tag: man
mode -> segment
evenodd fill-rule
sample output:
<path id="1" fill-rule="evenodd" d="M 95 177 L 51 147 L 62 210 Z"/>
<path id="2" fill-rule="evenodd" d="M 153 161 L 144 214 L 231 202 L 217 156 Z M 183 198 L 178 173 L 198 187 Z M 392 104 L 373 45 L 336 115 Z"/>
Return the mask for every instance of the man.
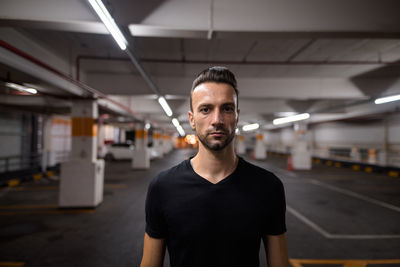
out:
<path id="1" fill-rule="evenodd" d="M 246 267 L 259 266 L 259 253 L 261 238 L 265 245 L 269 267 L 288 267 L 288 260 L 285 233 L 285 201 L 283 185 L 275 175 L 242 159 L 235 154 L 233 141 L 239 117 L 238 100 L 238 92 L 234 74 L 224 67 L 212 67 L 201 72 L 193 83 L 190 100 L 191 109 L 188 113 L 190 124 L 200 140 L 198 152 L 195 156 L 166 171 L 160 173 L 150 184 L 146 201 L 146 229 L 141 267 L 162 266 L 166 247 L 169 251 L 171 267 L 222 266 L 232 267 L 237 266 Z"/>

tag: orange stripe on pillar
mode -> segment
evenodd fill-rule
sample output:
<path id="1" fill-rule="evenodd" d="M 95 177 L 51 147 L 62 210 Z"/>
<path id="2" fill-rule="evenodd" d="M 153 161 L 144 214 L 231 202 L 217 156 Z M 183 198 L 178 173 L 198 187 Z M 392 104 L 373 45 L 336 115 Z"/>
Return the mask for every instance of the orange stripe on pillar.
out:
<path id="1" fill-rule="evenodd" d="M 263 135 L 262 134 L 258 134 L 257 136 L 257 140 L 263 140 Z"/>
<path id="2" fill-rule="evenodd" d="M 144 130 L 138 129 L 140 130 L 136 130 L 135 133 L 135 138 L 140 139 L 146 138 L 144 137 L 146 136 L 147 138 L 147 132 L 148 131 Z"/>
<path id="3" fill-rule="evenodd" d="M 88 137 L 97 136 L 97 124 L 95 124 L 95 120 L 94 118 L 74 117 L 72 119 L 72 136 L 75 137 L 79 136 L 84 137 Z"/>

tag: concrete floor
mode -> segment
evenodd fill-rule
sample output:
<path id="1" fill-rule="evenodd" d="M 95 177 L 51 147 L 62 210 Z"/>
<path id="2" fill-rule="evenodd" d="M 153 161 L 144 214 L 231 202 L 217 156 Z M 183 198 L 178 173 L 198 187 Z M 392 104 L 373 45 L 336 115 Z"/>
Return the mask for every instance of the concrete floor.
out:
<path id="1" fill-rule="evenodd" d="M 180 162 L 194 152 L 183 150 L 173 152 L 163 159 L 152 161 L 151 170 L 135 171 L 130 169 L 130 162 L 112 162 L 106 164 L 104 202 L 96 210 L 61 210 L 57 209 L 58 180 L 41 180 L 24 184 L 15 188 L 3 188 L 0 192 L 0 265 L 11 263 L 27 266 L 139 266 L 142 251 L 144 228 L 144 203 L 147 186 L 151 179 L 160 171 Z M 348 169 L 315 165 L 312 171 L 300 171 L 290 172 L 285 170 L 286 158 L 271 155 L 266 161 L 251 161 L 254 163 L 272 171 L 281 178 L 285 185 L 288 209 L 287 218 L 289 255 L 295 267 L 313 265 L 324 266 L 341 265 L 362 267 L 366 265 L 400 267 L 400 179 L 387 176 L 383 174 L 358 172 Z M 261 251 L 260 256 L 261 266 L 265 266 L 265 256 Z M 169 266 L 167 258 L 164 266 Z"/>

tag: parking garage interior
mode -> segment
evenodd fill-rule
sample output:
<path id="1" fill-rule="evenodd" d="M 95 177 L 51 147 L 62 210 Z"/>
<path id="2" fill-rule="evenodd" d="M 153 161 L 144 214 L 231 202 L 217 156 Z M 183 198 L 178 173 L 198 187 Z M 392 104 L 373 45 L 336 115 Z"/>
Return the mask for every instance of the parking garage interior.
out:
<path id="1" fill-rule="evenodd" d="M 29 1 L 0 0 L 0 266 L 139 266 L 142 254 L 145 223 L 144 203 L 149 182 L 160 172 L 196 154 L 198 140 L 188 121 L 189 95 L 193 80 L 200 71 L 211 66 L 226 66 L 235 74 L 238 81 L 240 114 L 235 141 L 236 153 L 241 157 L 276 174 L 285 186 L 287 205 L 287 234 L 290 264 L 294 267 L 330 266 L 361 267 L 370 266 L 400 267 L 400 22 L 398 18 L 400 3 L 394 0 L 344 0 L 325 2 L 317 0 L 296 1 L 176 0 L 133 1 L 111 0 Z M 105 22 L 92 3 L 100 4 L 115 24 Z M 260 249 L 260 267 L 267 264 L 265 253 Z M 167 254 L 163 266 L 170 266 Z"/>

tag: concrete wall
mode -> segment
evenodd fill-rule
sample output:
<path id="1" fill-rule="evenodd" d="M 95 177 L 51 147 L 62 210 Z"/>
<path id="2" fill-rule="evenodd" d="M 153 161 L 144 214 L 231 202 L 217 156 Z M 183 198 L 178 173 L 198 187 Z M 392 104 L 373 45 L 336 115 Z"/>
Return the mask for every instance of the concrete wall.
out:
<path id="1" fill-rule="evenodd" d="M 315 155 L 322 149 L 345 149 L 349 150 L 354 146 L 365 151 L 371 148 L 376 149 L 380 152 L 387 150 L 389 165 L 400 166 L 400 114 L 386 116 L 384 120 L 374 120 L 355 122 L 331 122 L 309 125 L 308 130 L 308 138 Z M 285 152 L 285 149 L 292 146 L 294 137 L 293 125 L 279 130 L 271 131 L 264 133 L 264 141 L 270 151 L 274 151 Z"/>

